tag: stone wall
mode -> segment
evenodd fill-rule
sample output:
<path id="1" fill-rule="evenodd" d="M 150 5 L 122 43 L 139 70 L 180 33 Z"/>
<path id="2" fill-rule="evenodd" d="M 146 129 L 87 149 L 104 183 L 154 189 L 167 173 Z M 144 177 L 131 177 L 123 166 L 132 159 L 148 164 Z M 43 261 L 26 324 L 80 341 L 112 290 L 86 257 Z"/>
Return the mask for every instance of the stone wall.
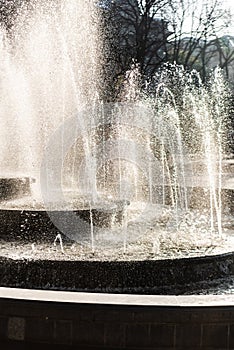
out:
<path id="1" fill-rule="evenodd" d="M 72 291 L 82 291 L 116 293 L 141 294 L 185 294 L 191 290 L 193 283 L 193 290 L 197 290 L 201 289 L 203 284 L 208 288 L 212 288 L 212 283 L 225 280 L 234 276 L 234 252 L 224 254 L 201 257 L 159 260 L 127 261 L 113 261 L 61 260 L 11 259 L 0 256 L 0 285 L 3 287 L 14 287 L 40 289 L 48 289 Z"/>

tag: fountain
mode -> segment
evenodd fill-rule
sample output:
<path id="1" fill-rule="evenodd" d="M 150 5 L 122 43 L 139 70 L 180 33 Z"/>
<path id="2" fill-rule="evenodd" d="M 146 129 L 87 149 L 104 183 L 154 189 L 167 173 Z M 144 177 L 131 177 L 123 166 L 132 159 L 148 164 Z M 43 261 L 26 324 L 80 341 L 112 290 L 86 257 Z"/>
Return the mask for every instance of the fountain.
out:
<path id="1" fill-rule="evenodd" d="M 44 266 L 51 260 L 73 260 L 82 265 L 83 260 L 105 266 L 114 260 L 118 264 L 139 262 L 144 267 L 146 261 L 155 267 L 164 261 L 166 277 L 141 282 L 138 288 L 147 290 L 147 283 L 157 290 L 166 285 L 191 282 L 178 276 L 176 262 L 182 259 L 195 265 L 206 256 L 208 260 L 214 255 L 217 262 L 223 253 L 228 253 L 224 262 L 229 261 L 232 250 L 231 234 L 225 234 L 231 219 L 230 206 L 232 195 L 230 185 L 226 186 L 230 175 L 223 172 L 224 156 L 226 150 L 225 137 L 228 115 L 228 89 L 218 68 L 211 77 L 208 85 L 203 85 L 197 72 L 186 73 L 183 68 L 175 65 L 167 65 L 142 87 L 139 69 L 135 65 L 127 74 L 117 102 L 108 103 L 101 99 L 102 91 L 101 82 L 104 77 L 101 39 L 98 8 L 88 1 L 83 5 L 62 1 L 53 7 L 57 17 L 52 15 L 50 5 L 43 1 L 30 8 L 24 3 L 10 33 L 1 29 L 2 68 L 1 92 L 4 97 L 1 104 L 1 146 L 0 159 L 2 172 L 1 181 L 1 237 L 6 241 L 16 241 L 15 249 L 1 258 L 17 260 L 24 258 L 42 261 Z M 135 277 L 135 285 L 114 283 L 114 292 L 137 288 L 139 278 Z M 81 283 L 73 281 L 69 288 L 90 289 L 85 278 Z M 53 243 L 56 236 L 64 241 L 64 249 L 55 252 Z M 175 266 L 170 282 L 168 269 L 171 264 Z M 222 277 L 222 273 L 219 268 L 214 277 Z M 101 289 L 109 288 L 108 278 Z M 206 279 L 205 274 L 199 274 L 198 280 Z M 60 288 L 58 281 L 53 283 L 55 288 Z M 45 252 L 43 241 L 48 245 Z"/>
<path id="2" fill-rule="evenodd" d="M 232 205 L 233 194 L 232 161 L 227 158 L 228 89 L 219 69 L 212 74 L 208 85 L 203 85 L 197 72 L 186 72 L 181 66 L 165 65 L 143 88 L 137 64 L 127 73 L 118 101 L 110 103 L 102 99 L 104 83 L 102 33 L 99 23 L 99 11 L 92 1 L 62 1 L 56 2 L 39 1 L 30 5 L 24 1 L 10 31 L 1 29 L 1 99 L 0 161 L 1 167 L 0 190 L 1 247 L 0 262 L 1 287 L 60 290 L 75 291 L 141 294 L 188 294 L 205 289 L 207 294 L 223 281 L 229 281 L 231 286 L 234 271 Z M 13 334 L 11 340 L 24 340 L 24 323 L 15 319 L 8 322 L 8 336 L 12 327 L 22 328 L 23 336 Z"/>

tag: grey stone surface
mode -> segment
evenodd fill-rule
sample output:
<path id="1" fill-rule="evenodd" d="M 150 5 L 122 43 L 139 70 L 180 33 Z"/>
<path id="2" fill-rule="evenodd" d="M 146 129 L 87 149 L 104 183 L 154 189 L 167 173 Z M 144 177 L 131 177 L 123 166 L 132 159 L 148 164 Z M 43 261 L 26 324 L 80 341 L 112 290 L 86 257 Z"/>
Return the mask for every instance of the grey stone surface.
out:
<path id="1" fill-rule="evenodd" d="M 8 320 L 7 334 L 8 338 L 12 340 L 16 340 L 23 341 L 25 338 L 25 319 L 21 317 L 9 317 Z"/>
<path id="2" fill-rule="evenodd" d="M 185 295 L 181 296 L 167 295 L 140 295 L 101 293 L 68 292 L 60 291 L 26 289 L 0 287 L 0 298 L 8 298 L 16 300 L 18 299 L 32 301 L 47 301 L 67 303 L 92 304 L 115 305 L 161 306 L 174 307 L 172 306 L 187 307 L 205 307 L 234 306 L 234 295 Z"/>

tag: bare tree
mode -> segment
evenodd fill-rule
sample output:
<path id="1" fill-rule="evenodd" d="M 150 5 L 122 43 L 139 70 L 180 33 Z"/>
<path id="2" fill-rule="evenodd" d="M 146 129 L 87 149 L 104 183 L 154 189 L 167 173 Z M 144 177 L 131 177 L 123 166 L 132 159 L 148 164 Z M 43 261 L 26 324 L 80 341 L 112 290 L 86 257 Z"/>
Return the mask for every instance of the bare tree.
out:
<path id="1" fill-rule="evenodd" d="M 204 81 L 211 66 L 210 62 L 214 61 L 214 57 L 216 56 L 217 48 L 214 44 L 214 39 L 218 39 L 224 28 L 230 24 L 230 15 L 229 11 L 225 10 L 220 0 L 203 0 L 200 2 L 195 2 L 191 0 L 168 0 L 166 12 L 162 13 L 162 16 L 165 16 L 169 22 L 172 28 L 172 34 L 166 47 L 166 61 L 175 62 L 182 65 L 186 68 L 190 70 L 194 68 L 200 72 Z M 220 51 L 223 50 L 219 46 Z"/>
<path id="2" fill-rule="evenodd" d="M 153 75 L 157 68 L 164 60 L 165 45 L 166 43 L 165 39 L 171 34 L 168 29 L 168 24 L 167 20 L 161 17 L 161 13 L 169 0 L 116 0 L 111 2 L 109 8 L 109 23 L 111 44 L 115 58 L 117 74 L 121 76 L 131 65 L 133 61 L 137 62 L 139 65 L 143 75 Z"/>
<path id="3" fill-rule="evenodd" d="M 223 68 L 232 59 L 227 53 L 227 49 L 222 45 L 218 45 L 218 40 L 214 46 L 214 40 L 219 38 L 221 32 L 230 22 L 230 17 L 228 11 L 223 9 L 222 0 L 203 0 L 199 1 L 187 0 L 117 0 L 111 1 L 105 0 L 105 4 L 108 4 L 109 28 L 111 28 L 109 38 L 111 43 L 112 67 L 115 66 L 116 75 L 121 77 L 134 61 L 139 64 L 141 71 L 144 76 L 151 76 L 155 73 L 162 63 L 168 62 L 181 64 L 187 69 L 197 69 L 205 80 L 208 71 L 217 54 L 217 50 L 219 50 Z"/>
<path id="4" fill-rule="evenodd" d="M 217 64 L 222 68 L 226 78 L 230 81 L 234 82 L 234 73 L 233 69 L 234 55 L 234 37 L 228 36 L 230 35 L 225 35 L 225 36 L 214 38 L 216 39 L 212 40 L 211 44 L 213 44 L 213 51 L 214 53 L 213 58 L 213 62 Z"/>

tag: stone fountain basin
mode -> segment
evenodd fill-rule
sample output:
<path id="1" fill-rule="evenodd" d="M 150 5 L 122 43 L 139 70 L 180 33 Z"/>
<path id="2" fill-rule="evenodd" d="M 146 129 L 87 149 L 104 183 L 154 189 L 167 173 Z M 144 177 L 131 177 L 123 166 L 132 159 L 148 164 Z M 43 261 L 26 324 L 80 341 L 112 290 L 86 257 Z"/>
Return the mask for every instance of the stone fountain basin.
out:
<path id="1" fill-rule="evenodd" d="M 58 232 L 50 221 L 46 211 L 38 211 L 0 210 L 0 219 L 3 223 L 0 228 L 0 286 L 7 287 L 77 291 L 124 293 L 159 294 L 186 294 L 193 288 L 200 288 L 204 283 L 219 284 L 220 280 L 230 279 L 234 281 L 234 256 L 233 245 L 229 245 L 225 249 L 210 253 L 204 251 L 195 256 L 174 257 L 166 258 L 159 255 L 143 256 L 129 256 L 123 252 L 123 245 L 114 248 L 105 247 L 96 252 L 92 252 L 91 247 L 62 238 L 62 248 L 59 239 L 55 244 L 54 240 Z M 21 233 L 15 226 L 23 225 Z M 59 213 L 66 218 L 67 211 Z"/>
<path id="2" fill-rule="evenodd" d="M 0 201 L 5 200 L 16 198 L 28 195 L 31 193 L 31 183 L 35 180 L 31 178 L 26 176 L 21 176 L 17 177 L 13 176 L 6 176 L 4 177 L 0 177 Z"/>
<path id="3" fill-rule="evenodd" d="M 119 257 L 111 253 L 107 259 L 100 254 L 92 253 L 91 249 L 68 240 L 63 240 L 63 251 L 58 240 L 56 247 L 53 243 L 56 236 L 59 232 L 53 225 L 46 210 L 35 210 L 1 209 L 0 214 L 1 225 L 0 230 L 0 286 L 7 287 L 77 291 L 124 293 L 159 294 L 176 294 L 187 293 L 190 289 L 190 285 L 200 285 L 207 282 L 212 283 L 221 279 L 234 279 L 234 254 L 233 247 L 229 246 L 227 250 L 219 254 L 202 255 L 193 257 L 175 258 L 166 259 L 155 256 L 140 259 L 128 259 L 123 252 L 122 246 L 117 249 Z M 69 220 L 69 211 L 59 211 L 58 214 L 63 216 L 63 220 Z M 68 254 L 75 248 L 74 254 Z M 23 250 L 17 250 L 19 245 Z"/>
<path id="4" fill-rule="evenodd" d="M 87 222 L 87 230 L 90 225 L 90 210 L 92 213 L 92 222 L 94 226 L 107 227 L 111 224 L 113 213 L 113 211 L 106 211 L 102 208 L 91 208 L 93 209 L 67 210 L 56 210 L 49 212 L 45 210 L 5 209 L 0 209 L 0 236 L 11 235 L 15 236 L 17 232 L 19 236 L 28 238 L 37 239 L 38 235 L 40 234 L 44 235 L 53 233 L 53 234 L 61 232 L 55 227 L 50 218 L 51 215 L 60 217 L 65 226 L 71 224 L 71 214 L 73 214 L 83 221 Z M 121 209 L 115 212 L 115 222 L 121 223 L 123 215 Z"/>
<path id="5" fill-rule="evenodd" d="M 130 204 L 126 201 L 101 201 L 94 204 L 78 199 L 69 202 L 59 203 L 52 203 L 47 209 L 43 202 L 38 200 L 36 202 L 31 195 L 19 198 L 6 200 L 0 202 L 0 237 L 10 235 L 12 238 L 17 236 L 22 239 L 38 240 L 42 237 L 54 235 L 62 232 L 53 223 L 53 218 L 61 222 L 64 231 L 71 231 L 71 237 L 78 231 L 82 230 L 84 235 L 90 236 L 90 231 L 91 221 L 94 226 L 103 227 L 108 227 L 114 224 L 121 225 L 123 218 L 125 206 Z"/>
<path id="6" fill-rule="evenodd" d="M 32 194 L 32 185 L 36 180 L 25 176 L 6 176 L 0 178 L 0 235 L 9 235 L 16 236 L 17 234 L 29 238 L 43 234 L 44 237 L 47 234 L 60 232 L 51 221 L 51 216 L 56 216 L 61 219 L 65 227 L 70 225 L 71 218 L 71 214 L 91 225 L 91 219 L 94 226 L 107 227 L 113 223 L 113 213 L 115 216 L 115 223 L 121 224 L 123 217 L 123 212 L 125 207 L 130 202 L 119 200 L 115 200 L 103 198 L 94 203 L 87 197 L 72 190 L 65 190 L 63 201 L 50 203 L 45 206 L 43 200 Z M 74 226 L 73 231 L 76 231 Z M 89 227 L 84 228 L 89 230 Z"/>
<path id="7" fill-rule="evenodd" d="M 88 229 L 90 225 L 90 211 L 92 215 L 92 221 L 94 225 L 108 227 L 111 223 L 114 213 L 120 223 L 123 218 L 123 210 L 129 203 L 124 201 L 116 202 L 111 201 L 90 206 L 90 203 L 78 199 L 70 202 L 60 207 L 53 203 L 50 211 L 46 210 L 42 202 L 33 200 L 31 195 L 0 201 L 0 239 L 1 243 L 0 264 L 0 285 L 9 287 L 62 289 L 66 290 L 111 292 L 146 293 L 158 294 L 165 293 L 175 293 L 176 291 L 187 290 L 188 284 L 227 278 L 234 278 L 234 255 L 233 248 L 219 254 L 202 255 L 194 257 L 176 258 L 170 259 L 160 258 L 128 259 L 122 254 L 119 259 L 110 255 L 108 259 L 90 254 L 84 249 L 82 254 L 68 256 L 65 251 L 60 251 L 59 258 L 57 253 L 46 256 L 34 254 L 34 249 L 39 249 L 43 252 L 50 250 L 56 235 L 61 232 L 53 224 L 50 219 L 50 215 L 55 213 L 61 218 L 65 225 L 70 223 L 70 214 L 72 213 L 88 223 Z M 14 256 L 3 254 L 4 249 L 15 252 L 20 243 L 29 253 Z"/>
<path id="8" fill-rule="evenodd" d="M 16 287 L 38 289 L 99 292 L 126 293 L 157 294 L 175 294 L 188 293 L 192 288 L 196 288 L 196 284 L 201 287 L 201 283 L 217 283 L 217 280 L 228 279 L 234 279 L 234 251 L 224 254 L 194 258 L 156 260 L 132 261 L 65 260 L 61 260 L 25 259 L 19 258 L 13 259 L 1 256 L 0 259 L 0 285 L 6 287 Z"/>

